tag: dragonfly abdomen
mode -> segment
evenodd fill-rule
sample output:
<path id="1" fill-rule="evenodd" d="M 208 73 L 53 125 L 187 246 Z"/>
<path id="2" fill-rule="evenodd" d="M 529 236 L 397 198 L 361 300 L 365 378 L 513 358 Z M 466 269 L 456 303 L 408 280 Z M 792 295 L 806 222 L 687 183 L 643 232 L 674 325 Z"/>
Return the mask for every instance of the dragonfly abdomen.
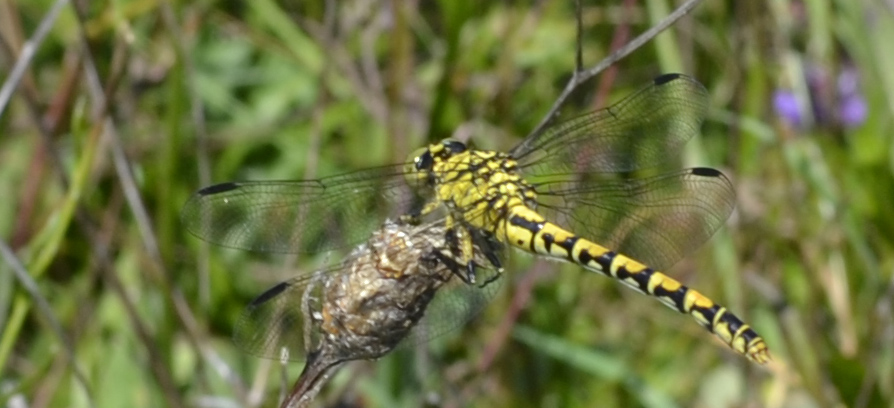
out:
<path id="1" fill-rule="evenodd" d="M 691 315 L 696 321 L 738 352 L 752 360 L 762 364 L 770 360 L 768 350 L 763 339 L 738 317 L 699 292 L 687 287 L 676 280 L 637 261 L 574 234 L 546 220 L 534 211 L 524 206 L 518 206 L 511 210 L 506 223 L 506 238 L 511 244 L 527 251 L 572 262 L 615 279 L 644 294 L 654 297 L 666 305 L 680 312 Z"/>

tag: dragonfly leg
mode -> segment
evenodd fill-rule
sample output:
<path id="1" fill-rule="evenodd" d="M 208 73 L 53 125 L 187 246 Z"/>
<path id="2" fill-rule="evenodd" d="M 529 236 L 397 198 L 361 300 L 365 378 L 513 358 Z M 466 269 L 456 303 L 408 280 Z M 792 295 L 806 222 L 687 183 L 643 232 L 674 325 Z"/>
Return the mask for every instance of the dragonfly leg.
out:
<path id="1" fill-rule="evenodd" d="M 489 277 L 480 285 L 479 284 L 479 288 L 484 288 L 494 282 L 502 276 L 502 274 L 500 273 L 496 273 Z"/>
<path id="2" fill-rule="evenodd" d="M 483 288 L 500 278 L 503 271 L 502 264 L 498 256 L 501 246 L 490 234 L 485 231 L 473 228 L 468 230 L 470 234 L 473 244 L 497 272 L 488 277 L 478 287 Z M 481 266 L 471 261 L 472 266 L 476 267 Z"/>
<path id="3" fill-rule="evenodd" d="M 493 251 L 486 251 L 485 255 L 488 260 L 497 270 L 502 271 L 503 269 L 501 262 L 498 257 L 497 257 Z"/>
<path id="4" fill-rule="evenodd" d="M 467 283 L 474 284 L 475 284 L 477 279 L 476 270 L 476 265 L 472 261 L 466 263 L 466 271 Z"/>
<path id="5" fill-rule="evenodd" d="M 447 250 L 450 254 L 439 251 L 434 251 L 433 256 L 447 267 L 451 272 L 454 275 L 467 284 L 474 284 L 474 282 L 468 275 L 468 271 L 464 272 L 461 263 L 457 262 L 456 258 L 453 254 L 452 250 L 448 248 Z M 474 279 L 474 274 L 471 278 Z"/>
<path id="6" fill-rule="evenodd" d="M 491 276 L 486 279 L 480 286 L 482 288 L 486 287 L 486 286 L 500 278 L 503 272 L 503 268 L 500 260 L 497 255 L 498 248 L 495 247 L 491 241 L 487 241 L 487 243 L 481 246 L 484 252 L 484 256 L 491 264 L 495 268 L 496 272 Z"/>
<path id="7" fill-rule="evenodd" d="M 445 234 L 445 239 L 448 249 L 454 258 L 451 260 L 459 265 L 465 265 L 465 271 L 461 272 L 459 267 L 452 271 L 467 284 L 476 284 L 476 271 L 477 265 L 474 261 L 474 242 L 472 238 L 472 231 L 457 224 L 449 215 L 447 218 L 447 226 Z"/>
<path id="8" fill-rule="evenodd" d="M 484 256 L 488 261 L 497 271 L 502 272 L 503 268 L 502 264 L 498 256 L 498 253 L 501 249 L 501 245 L 494 240 L 492 236 L 485 232 L 474 228 L 471 232 L 472 232 L 474 244 L 481 250 Z"/>

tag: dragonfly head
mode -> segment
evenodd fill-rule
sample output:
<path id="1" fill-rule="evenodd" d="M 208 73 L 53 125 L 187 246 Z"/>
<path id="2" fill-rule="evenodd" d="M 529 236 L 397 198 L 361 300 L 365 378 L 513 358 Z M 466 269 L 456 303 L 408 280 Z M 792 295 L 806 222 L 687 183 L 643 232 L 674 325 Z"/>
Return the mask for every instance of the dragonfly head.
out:
<path id="1" fill-rule="evenodd" d="M 465 152 L 468 147 L 463 143 L 453 139 L 446 139 L 440 142 L 418 149 L 411 154 L 411 167 L 407 173 L 411 183 L 416 184 L 430 184 L 433 179 L 432 171 L 436 162 L 442 161 L 448 159 L 454 155 Z"/>

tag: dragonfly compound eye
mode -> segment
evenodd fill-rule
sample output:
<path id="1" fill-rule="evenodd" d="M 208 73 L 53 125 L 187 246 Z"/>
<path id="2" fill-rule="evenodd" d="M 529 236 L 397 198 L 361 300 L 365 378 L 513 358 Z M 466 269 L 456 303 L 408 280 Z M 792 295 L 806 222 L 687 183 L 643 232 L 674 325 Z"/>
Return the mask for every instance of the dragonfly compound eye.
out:
<path id="1" fill-rule="evenodd" d="M 428 184 L 434 164 L 434 158 L 429 148 L 420 148 L 411 153 L 408 160 L 404 166 L 403 170 L 407 181 L 411 186 L 418 187 L 422 187 Z"/>
<path id="2" fill-rule="evenodd" d="M 459 141 L 450 139 L 445 139 L 442 143 L 445 147 L 448 150 L 452 153 L 456 154 L 457 153 L 461 153 L 467 150 L 467 146 L 463 143 Z"/>
<path id="3" fill-rule="evenodd" d="M 433 165 L 433 158 L 431 153 L 429 150 L 425 150 L 425 152 L 420 155 L 416 156 L 414 160 L 416 170 L 418 171 L 431 170 Z"/>

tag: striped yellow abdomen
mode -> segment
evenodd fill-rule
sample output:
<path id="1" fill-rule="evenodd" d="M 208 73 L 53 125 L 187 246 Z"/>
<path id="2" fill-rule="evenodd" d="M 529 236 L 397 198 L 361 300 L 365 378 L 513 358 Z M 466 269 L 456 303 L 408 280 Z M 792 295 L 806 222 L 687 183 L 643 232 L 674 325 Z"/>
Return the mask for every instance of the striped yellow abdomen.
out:
<path id="1" fill-rule="evenodd" d="M 765 341 L 748 325 L 726 309 L 695 290 L 689 288 L 672 278 L 641 263 L 574 234 L 546 220 L 536 212 L 521 204 L 510 209 L 505 220 L 505 240 L 510 244 L 527 251 L 578 264 L 589 270 L 601 273 L 617 280 L 642 293 L 656 298 L 666 305 L 682 313 L 689 314 L 699 323 L 735 350 L 755 362 L 765 364 L 770 358 Z"/>

